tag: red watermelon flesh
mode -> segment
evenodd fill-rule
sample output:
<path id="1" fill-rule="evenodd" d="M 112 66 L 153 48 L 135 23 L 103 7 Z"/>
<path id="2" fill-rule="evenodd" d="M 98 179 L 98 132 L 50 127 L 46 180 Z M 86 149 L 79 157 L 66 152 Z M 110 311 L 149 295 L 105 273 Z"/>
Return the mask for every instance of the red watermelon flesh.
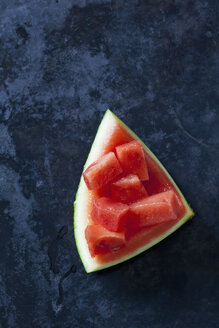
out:
<path id="1" fill-rule="evenodd" d="M 119 233 L 111 232 L 106 229 L 100 225 L 88 225 L 86 228 L 85 233 L 85 237 L 87 241 L 90 253 L 92 257 L 94 257 L 99 254 L 111 253 L 119 250 L 124 247 L 125 243 L 125 240 L 124 233 Z"/>
<path id="2" fill-rule="evenodd" d="M 100 224 L 107 229 L 114 232 L 120 231 L 124 229 L 124 227 L 126 220 L 129 207 L 125 204 L 118 202 L 115 201 L 110 198 L 104 197 L 102 197 L 95 200 L 94 199 L 91 217 L 94 223 L 99 224 Z"/>
<path id="3" fill-rule="evenodd" d="M 96 260 L 101 264 L 106 264 L 112 261 L 115 261 L 120 259 L 121 257 L 126 256 L 136 250 L 142 247 L 142 245 L 148 244 L 173 227 L 176 222 L 177 221 L 171 221 L 162 223 L 149 227 L 140 229 L 137 233 L 131 235 L 133 236 L 127 240 L 126 239 L 125 247 L 123 247 L 119 250 L 114 252 L 107 252 L 104 254 L 98 255 L 96 256 Z"/>
<path id="4" fill-rule="evenodd" d="M 134 174 L 138 175 L 139 179 L 142 180 L 148 180 L 149 178 L 147 165 L 143 148 L 140 142 L 136 140 L 137 141 L 132 141 L 128 143 L 123 144 L 117 147 L 116 148 L 116 154 L 122 167 L 124 173 L 127 174 Z"/>
<path id="5" fill-rule="evenodd" d="M 122 169 L 114 153 L 115 152 L 109 152 L 109 153 L 101 157 L 87 168 L 83 174 L 84 179 L 87 186 L 89 190 L 96 190 L 100 188 L 105 185 L 117 176 L 122 172 Z"/>
<path id="6" fill-rule="evenodd" d="M 112 198 L 116 201 L 121 202 L 127 204 L 129 204 L 136 201 L 148 196 L 148 194 L 145 188 L 140 180 L 137 175 L 131 174 L 128 175 L 124 177 L 120 178 L 119 178 L 114 182 L 111 183 L 111 188 Z"/>
<path id="7" fill-rule="evenodd" d="M 180 198 L 174 186 L 168 177 L 154 159 L 144 150 L 144 155 L 146 159 L 146 163 L 148 170 L 149 180 L 143 181 L 143 185 L 145 186 L 150 196 L 160 193 L 169 189 L 173 191 L 178 199 L 180 211 L 178 214 L 177 220 L 166 222 L 151 226 L 143 227 L 144 228 L 133 226 L 129 223 L 126 227 L 125 236 L 125 244 L 121 248 L 114 252 L 106 251 L 105 247 L 105 253 L 100 253 L 96 256 L 96 260 L 100 263 L 104 264 L 110 261 L 114 261 L 119 258 L 126 255 L 150 241 L 171 228 L 175 223 L 178 220 L 185 214 L 185 207 Z M 124 144 L 130 144 L 137 141 L 128 142 L 131 138 L 129 134 L 124 129 L 119 123 L 110 138 L 105 148 L 104 154 L 114 151 Z M 109 190 L 109 184 L 105 184 L 103 188 L 91 192 L 92 192 L 92 198 L 94 202 L 103 196 L 111 197 Z M 122 226 L 125 224 L 129 214 L 125 214 L 122 221 Z M 93 248 L 89 241 L 86 237 L 89 249 Z M 91 214 L 93 210 L 91 206 Z M 121 174 L 124 176 L 124 172 Z"/>
<path id="8" fill-rule="evenodd" d="M 173 190 L 169 190 L 143 199 L 137 202 L 130 205 L 129 218 L 127 224 L 127 229 L 133 229 L 133 227 L 146 227 L 165 222 L 171 221 L 177 219 L 180 212 L 180 208 L 179 203 L 175 194 Z"/>

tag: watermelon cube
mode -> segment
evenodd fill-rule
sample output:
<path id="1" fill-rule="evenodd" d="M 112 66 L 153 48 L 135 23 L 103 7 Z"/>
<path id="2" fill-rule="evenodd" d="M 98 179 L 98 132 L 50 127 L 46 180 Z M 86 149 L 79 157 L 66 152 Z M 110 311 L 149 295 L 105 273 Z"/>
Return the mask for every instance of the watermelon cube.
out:
<path id="1" fill-rule="evenodd" d="M 114 182 L 111 183 L 111 188 L 112 198 L 116 201 L 121 202 L 127 204 L 129 204 L 136 201 L 146 197 L 149 195 L 144 187 L 144 186 L 140 180 L 137 175 L 131 174 L 128 175 L 124 177 L 120 178 L 119 178 Z"/>
<path id="2" fill-rule="evenodd" d="M 115 152 L 109 152 L 90 165 L 85 171 L 83 174 L 84 180 L 89 190 L 96 190 L 100 188 L 108 183 L 122 172 L 122 169 L 114 153 Z"/>
<path id="3" fill-rule="evenodd" d="M 148 180 L 149 178 L 147 165 L 143 148 L 140 141 L 135 140 L 128 143 L 126 143 L 116 147 L 116 154 L 119 161 L 125 174 L 134 174 L 138 175 L 139 179 L 142 180 Z"/>
<path id="4" fill-rule="evenodd" d="M 88 225 L 85 230 L 85 236 L 91 256 L 94 257 L 99 254 L 104 254 L 110 252 L 114 252 L 122 248 L 125 244 L 125 240 L 124 233 L 112 232 L 109 231 L 103 227 L 99 225 Z"/>
<path id="5" fill-rule="evenodd" d="M 157 224 L 174 220 L 178 218 L 180 211 L 180 205 L 177 198 L 176 194 L 173 190 L 169 190 L 143 199 L 130 205 L 129 216 L 127 220 L 127 228 L 128 230 L 132 229 L 135 230 L 134 227 L 140 228 L 150 226 Z"/>
<path id="6" fill-rule="evenodd" d="M 99 224 L 106 228 L 107 230 L 115 232 L 120 231 L 124 229 L 126 219 L 129 208 L 128 205 L 117 202 L 107 197 L 100 197 L 102 198 L 95 199 L 93 203 L 92 214 L 91 212 L 91 217 L 94 223 Z"/>

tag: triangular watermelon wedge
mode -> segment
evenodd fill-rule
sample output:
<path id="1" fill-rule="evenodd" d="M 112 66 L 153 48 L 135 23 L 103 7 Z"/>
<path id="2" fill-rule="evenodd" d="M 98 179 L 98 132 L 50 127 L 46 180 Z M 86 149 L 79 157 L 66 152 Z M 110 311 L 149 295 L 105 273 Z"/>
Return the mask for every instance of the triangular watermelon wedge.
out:
<path id="1" fill-rule="evenodd" d="M 93 200 L 97 197 L 98 194 L 88 189 L 82 176 L 81 178 L 74 205 L 74 231 L 77 248 L 86 271 L 88 273 L 103 269 L 125 261 L 143 252 L 158 243 L 171 234 L 176 230 L 195 214 L 190 207 L 183 195 L 169 174 L 160 162 L 147 146 L 114 114 L 109 110 L 107 110 L 98 129 L 97 133 L 85 165 L 84 170 L 103 155 L 112 151 L 115 147 L 133 140 L 139 140 L 144 148 L 148 166 L 150 179 L 145 182 L 146 188 L 152 195 L 169 189 L 174 190 L 180 202 L 182 209 L 181 215 L 177 220 L 155 225 L 148 229 L 145 229 L 130 239 L 125 247 L 115 252 L 93 257 L 91 256 L 85 236 L 85 230 L 91 220 L 91 212 Z"/>

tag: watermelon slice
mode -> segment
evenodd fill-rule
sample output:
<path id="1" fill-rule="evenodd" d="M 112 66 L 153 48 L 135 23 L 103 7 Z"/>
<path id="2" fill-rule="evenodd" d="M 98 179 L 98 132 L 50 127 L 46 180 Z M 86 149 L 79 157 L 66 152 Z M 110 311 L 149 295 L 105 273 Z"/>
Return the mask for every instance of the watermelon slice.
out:
<path id="1" fill-rule="evenodd" d="M 142 164 L 140 171 L 145 173 L 139 178 L 142 179 L 149 196 L 133 204 L 129 205 L 129 211 L 132 206 L 132 211 L 137 213 L 139 209 L 136 205 L 139 202 L 143 202 L 145 207 L 146 199 L 152 199 L 152 201 L 148 200 L 148 208 L 151 208 L 149 212 L 153 214 L 154 221 L 154 225 L 145 227 L 145 217 L 140 219 L 140 230 L 129 239 L 125 241 L 124 232 L 112 232 L 99 224 L 94 224 L 91 213 L 93 208 L 94 200 L 96 203 L 98 198 L 106 196 L 100 189 L 96 190 L 89 190 L 83 178 L 81 178 L 74 205 L 74 229 L 76 244 L 82 261 L 87 272 L 91 272 L 103 269 L 125 261 L 148 249 L 165 238 L 176 230 L 190 218 L 195 215 L 177 186 L 166 170 L 155 156 L 141 140 L 121 121 L 108 109 L 100 125 L 84 168 L 84 171 L 95 162 L 98 162 L 101 157 L 111 152 L 116 152 L 123 170 L 123 172 L 125 167 L 121 158 L 128 152 L 127 145 L 139 141 L 136 145 L 140 145 L 143 150 L 145 162 L 143 162 L 141 156 L 137 157 L 141 159 L 141 163 L 146 163 L 149 180 L 146 180 L 146 171 Z M 154 202 L 162 204 L 163 208 L 152 209 Z M 169 216 L 169 220 L 156 222 L 165 214 Z M 123 150 L 122 157 L 118 155 L 118 149 Z M 109 190 L 109 184 L 106 184 L 106 190 Z M 123 149 L 117 146 L 126 145 Z M 139 172 L 136 173 L 130 172 L 139 176 Z M 111 180 L 112 185 L 116 182 Z M 156 210 L 159 215 L 155 216 Z M 151 197 L 156 197 L 154 201 Z M 131 231 L 126 231 L 129 235 Z"/>

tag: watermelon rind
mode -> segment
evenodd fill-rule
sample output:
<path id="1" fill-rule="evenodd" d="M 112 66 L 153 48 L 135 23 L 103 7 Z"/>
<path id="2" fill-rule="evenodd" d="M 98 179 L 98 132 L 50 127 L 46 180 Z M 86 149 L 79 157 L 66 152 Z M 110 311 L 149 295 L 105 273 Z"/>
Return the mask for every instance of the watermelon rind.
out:
<path id="1" fill-rule="evenodd" d="M 166 174 L 178 192 L 184 205 L 185 205 L 186 211 L 185 215 L 172 227 L 164 233 L 150 242 L 127 255 L 124 256 L 119 259 L 103 264 L 98 263 L 95 259 L 91 257 L 85 237 L 84 232 L 88 222 L 89 213 L 85 205 L 89 205 L 91 201 L 91 196 L 87 188 L 82 175 L 81 177 L 76 196 L 74 204 L 74 233 L 77 249 L 85 269 L 87 273 L 89 273 L 107 268 L 123 262 L 134 257 L 150 248 L 158 243 L 174 232 L 194 215 L 193 211 L 178 187 L 168 172 L 158 159 L 152 152 L 133 131 L 124 124 L 113 112 L 108 109 L 105 114 L 100 124 L 85 165 L 83 171 L 93 162 L 99 158 L 103 153 L 104 149 L 107 144 L 114 126 L 119 122 L 129 133 L 133 138 L 140 141 L 145 149 L 158 164 Z"/>

